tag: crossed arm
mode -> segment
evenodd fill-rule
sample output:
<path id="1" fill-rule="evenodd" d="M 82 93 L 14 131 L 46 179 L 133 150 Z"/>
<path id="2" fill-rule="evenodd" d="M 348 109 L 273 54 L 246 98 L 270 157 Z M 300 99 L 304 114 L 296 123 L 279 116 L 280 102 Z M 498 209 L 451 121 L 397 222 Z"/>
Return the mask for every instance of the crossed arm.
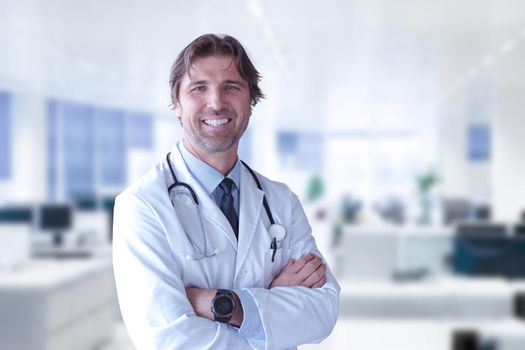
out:
<path id="1" fill-rule="evenodd" d="M 270 284 L 270 289 L 276 287 L 286 287 L 301 286 L 309 288 L 318 288 L 323 286 L 326 282 L 326 265 L 321 258 L 312 253 L 308 253 L 298 260 L 290 259 L 287 264 Z M 201 288 L 186 288 L 186 292 L 188 299 L 193 307 L 196 315 L 210 320 L 214 319 L 211 309 L 211 303 L 216 293 L 216 289 L 202 289 Z M 242 306 L 236 294 L 233 294 L 237 307 L 230 323 L 235 326 L 239 326 L 243 323 L 244 314 Z"/>

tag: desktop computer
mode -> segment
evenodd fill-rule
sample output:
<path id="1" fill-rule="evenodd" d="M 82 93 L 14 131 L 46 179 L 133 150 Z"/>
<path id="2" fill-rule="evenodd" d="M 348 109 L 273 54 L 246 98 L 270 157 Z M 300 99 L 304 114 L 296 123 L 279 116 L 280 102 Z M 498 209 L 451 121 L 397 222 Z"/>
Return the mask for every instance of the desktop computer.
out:
<path id="1" fill-rule="evenodd" d="M 53 236 L 53 244 L 56 248 L 62 246 L 64 234 L 69 231 L 72 225 L 72 207 L 68 205 L 50 204 L 45 204 L 40 207 L 39 214 L 39 229 L 44 232 L 50 232 Z"/>

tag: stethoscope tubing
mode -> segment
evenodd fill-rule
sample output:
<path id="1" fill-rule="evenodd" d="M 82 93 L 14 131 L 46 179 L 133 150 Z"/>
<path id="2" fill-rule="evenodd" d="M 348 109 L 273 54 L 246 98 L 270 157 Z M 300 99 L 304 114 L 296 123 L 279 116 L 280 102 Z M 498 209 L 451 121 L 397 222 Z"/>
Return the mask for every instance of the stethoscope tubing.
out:
<path id="1" fill-rule="evenodd" d="M 198 198 L 190 185 L 186 183 L 178 181 L 170 160 L 171 152 L 166 155 L 166 159 L 173 181 L 174 181 L 168 188 L 168 195 L 177 186 L 181 186 L 187 189 L 193 199 L 193 203 L 199 212 L 200 220 L 201 232 L 203 232 L 204 240 L 204 252 L 201 251 L 187 232 L 185 234 L 195 250 L 199 255 L 198 257 L 190 256 L 190 258 L 198 260 L 215 256 L 217 252 L 215 251 L 210 255 L 207 254 L 207 241 L 201 214 L 200 211 L 200 205 Z M 270 222 L 270 227 L 274 226 L 275 222 L 261 184 L 256 174 L 245 162 L 241 160 L 242 163 L 250 173 L 256 184 L 258 189 L 263 192 L 263 205 L 264 207 Z"/>

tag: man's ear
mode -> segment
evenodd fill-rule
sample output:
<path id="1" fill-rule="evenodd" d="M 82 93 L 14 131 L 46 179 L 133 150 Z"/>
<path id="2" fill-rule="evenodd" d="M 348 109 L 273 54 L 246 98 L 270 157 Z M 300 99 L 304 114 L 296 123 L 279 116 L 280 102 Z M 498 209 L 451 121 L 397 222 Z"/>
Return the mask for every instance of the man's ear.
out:
<path id="1" fill-rule="evenodd" d="M 180 107 L 180 103 L 178 101 L 174 101 L 173 104 L 173 109 L 175 112 L 178 118 L 180 118 L 182 114 L 182 108 Z"/>

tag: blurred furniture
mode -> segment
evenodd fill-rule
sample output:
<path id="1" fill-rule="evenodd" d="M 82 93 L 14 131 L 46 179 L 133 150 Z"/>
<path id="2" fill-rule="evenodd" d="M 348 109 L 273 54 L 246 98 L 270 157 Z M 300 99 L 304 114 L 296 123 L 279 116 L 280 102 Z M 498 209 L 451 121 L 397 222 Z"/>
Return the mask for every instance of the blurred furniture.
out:
<path id="1" fill-rule="evenodd" d="M 31 228 L 29 225 L 21 223 L 6 224 L 0 222 L 0 271 L 6 269 L 15 269 L 21 267 L 27 263 L 30 258 L 30 238 Z"/>
<path id="2" fill-rule="evenodd" d="M 463 221 L 468 219 L 472 210 L 472 205 L 467 199 L 457 198 L 446 198 L 442 200 L 443 223 L 446 225 L 450 225 L 458 222 Z"/>
<path id="3" fill-rule="evenodd" d="M 482 235 L 501 236 L 507 234 L 507 228 L 505 224 L 484 222 L 463 222 L 456 225 L 456 233 L 459 235 Z"/>
<path id="4" fill-rule="evenodd" d="M 525 238 L 525 223 L 518 223 L 520 224 L 516 224 L 514 228 L 514 234 L 517 235 L 524 236 Z"/>
<path id="5" fill-rule="evenodd" d="M 33 261 L 22 269 L 15 271 L 0 271 L 0 349 L 27 350 L 93 349 L 107 341 L 112 334 L 115 308 L 115 295 L 111 259 L 71 260 L 70 261 L 46 260 Z"/>
<path id="6" fill-rule="evenodd" d="M 485 232 L 487 228 L 481 228 L 477 231 L 474 229 L 469 230 L 467 234 L 459 232 L 454 238 L 454 256 L 453 261 L 454 271 L 459 274 L 471 276 L 499 276 L 507 278 L 525 278 L 525 236 L 521 235 L 515 236 L 505 235 L 493 225 L 489 228 L 495 232 Z"/>
<path id="7" fill-rule="evenodd" d="M 2 206 L 0 209 L 0 270 L 7 269 L 17 268 L 24 265 L 30 258 L 30 235 L 32 227 L 33 210 L 31 206 Z"/>
<path id="8" fill-rule="evenodd" d="M 516 295 L 520 295 L 525 292 L 525 282 L 510 282 L 496 278 L 473 279 L 465 278 L 444 277 L 438 279 L 421 282 L 402 283 L 394 282 L 361 282 L 341 280 L 340 315 L 346 318 L 389 319 L 405 319 L 424 318 L 434 320 L 492 320 L 516 317 Z"/>
<path id="9" fill-rule="evenodd" d="M 402 319 L 390 320 L 340 318 L 331 334 L 320 347 L 324 349 L 342 349 L 391 350 L 460 350 L 453 347 L 454 335 L 461 331 L 469 331 L 475 334 L 478 344 L 484 344 L 491 343 L 497 345 L 496 350 L 522 350 L 525 342 L 525 323 L 509 318 L 501 319 L 496 322 L 492 320 L 474 321 L 458 321 L 427 319 Z M 300 346 L 300 349 L 318 349 L 319 345 Z M 495 349 L 489 347 L 483 348 L 483 350 Z"/>
<path id="10" fill-rule="evenodd" d="M 438 275 L 449 271 L 446 258 L 452 253 L 452 241 L 453 229 L 448 227 L 370 226 L 347 225 L 342 227 L 338 245 L 333 250 L 335 264 L 332 268 L 338 278 L 359 281 L 386 281 L 394 279 L 403 274 L 408 275 L 412 272 L 422 272 L 427 275 Z"/>

